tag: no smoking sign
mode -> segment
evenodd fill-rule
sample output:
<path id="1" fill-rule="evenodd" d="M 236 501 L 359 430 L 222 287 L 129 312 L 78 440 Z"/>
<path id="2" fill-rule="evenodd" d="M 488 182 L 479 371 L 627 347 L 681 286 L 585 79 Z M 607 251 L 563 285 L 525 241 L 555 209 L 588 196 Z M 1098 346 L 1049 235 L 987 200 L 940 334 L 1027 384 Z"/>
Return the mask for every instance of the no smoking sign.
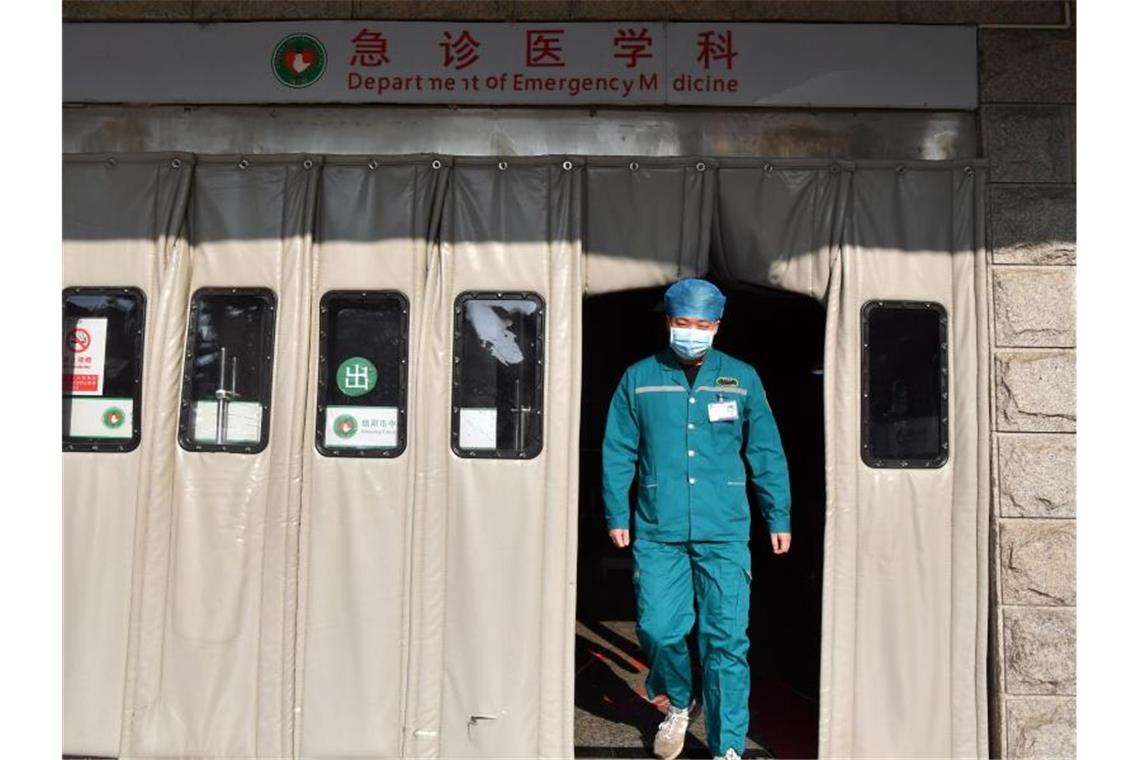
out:
<path id="1" fill-rule="evenodd" d="M 67 349 L 75 353 L 82 353 L 87 351 L 90 347 L 92 338 L 88 330 L 81 328 L 77 328 L 70 331 L 67 336 L 66 343 Z"/>
<path id="2" fill-rule="evenodd" d="M 78 318 L 65 324 L 63 355 L 63 394 L 74 396 L 87 395 L 96 396 L 104 394 L 104 372 L 107 330 L 107 318 Z"/>

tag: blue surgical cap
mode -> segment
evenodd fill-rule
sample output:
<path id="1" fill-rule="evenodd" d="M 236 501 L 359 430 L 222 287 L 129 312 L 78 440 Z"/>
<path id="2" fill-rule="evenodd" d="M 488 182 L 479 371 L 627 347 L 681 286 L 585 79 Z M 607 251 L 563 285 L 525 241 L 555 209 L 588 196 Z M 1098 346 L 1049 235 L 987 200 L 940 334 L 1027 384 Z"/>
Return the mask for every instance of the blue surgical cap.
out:
<path id="1" fill-rule="evenodd" d="M 693 278 L 686 278 L 676 282 L 667 289 L 664 295 L 665 311 L 668 317 L 689 317 L 714 321 L 721 320 L 726 298 L 716 286 L 706 280 Z"/>

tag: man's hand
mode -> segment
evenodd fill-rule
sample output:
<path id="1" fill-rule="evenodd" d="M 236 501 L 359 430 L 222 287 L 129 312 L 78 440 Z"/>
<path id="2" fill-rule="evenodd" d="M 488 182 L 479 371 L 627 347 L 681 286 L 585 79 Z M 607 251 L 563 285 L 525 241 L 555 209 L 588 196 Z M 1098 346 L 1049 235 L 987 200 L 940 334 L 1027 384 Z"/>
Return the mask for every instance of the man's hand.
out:
<path id="1" fill-rule="evenodd" d="M 630 545 L 629 529 L 615 529 L 609 531 L 609 535 L 615 546 L 622 549 Z"/>
<path id="2" fill-rule="evenodd" d="M 777 555 L 789 552 L 791 541 L 791 533 L 771 533 L 771 543 L 773 551 Z"/>

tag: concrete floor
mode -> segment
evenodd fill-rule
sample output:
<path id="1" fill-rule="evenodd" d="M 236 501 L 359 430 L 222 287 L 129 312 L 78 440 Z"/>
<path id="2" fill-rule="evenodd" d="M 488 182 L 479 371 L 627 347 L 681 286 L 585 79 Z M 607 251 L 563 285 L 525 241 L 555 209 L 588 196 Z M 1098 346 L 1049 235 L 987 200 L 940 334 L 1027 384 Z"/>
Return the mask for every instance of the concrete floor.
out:
<path id="1" fill-rule="evenodd" d="M 579 758 L 651 758 L 653 737 L 668 702 L 657 703 L 647 701 L 644 684 L 646 670 L 636 638 L 634 621 L 625 620 L 592 621 L 579 620 L 577 626 L 575 755 Z M 691 723 L 681 758 L 710 758 L 703 714 Z M 774 758 L 758 729 L 764 723 L 755 715 L 758 701 L 754 698 L 752 725 L 745 749 L 747 758 Z"/>

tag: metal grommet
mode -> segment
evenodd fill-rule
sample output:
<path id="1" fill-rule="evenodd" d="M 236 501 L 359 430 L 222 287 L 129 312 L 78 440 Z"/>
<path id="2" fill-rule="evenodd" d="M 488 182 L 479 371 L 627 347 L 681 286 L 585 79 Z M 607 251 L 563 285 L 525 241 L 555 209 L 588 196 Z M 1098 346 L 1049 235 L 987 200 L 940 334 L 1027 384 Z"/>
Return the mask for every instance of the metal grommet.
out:
<path id="1" fill-rule="evenodd" d="M 836 164 L 832 164 L 829 168 L 829 172 L 834 175 L 839 173 L 839 166 Z"/>
<path id="2" fill-rule="evenodd" d="M 243 157 L 238 163 L 238 168 L 243 170 L 249 167 L 249 161 Z"/>
<path id="3" fill-rule="evenodd" d="M 378 160 L 373 159 L 368 162 L 367 166 L 371 170 L 375 170 L 379 165 Z"/>
<path id="4" fill-rule="evenodd" d="M 306 158 L 303 162 L 303 166 L 306 170 L 311 169 L 313 165 L 313 160 Z"/>
<path id="5" fill-rule="evenodd" d="M 115 157 L 108 157 L 105 162 L 106 167 L 114 167 L 117 163 Z"/>
<path id="6" fill-rule="evenodd" d="M 440 160 L 437 159 L 432 161 L 431 165 L 432 169 L 437 170 L 441 168 L 442 164 Z"/>
<path id="7" fill-rule="evenodd" d="M 899 176 L 905 173 L 906 169 L 903 164 L 899 163 L 901 164 L 896 165 L 895 171 Z"/>
<path id="8" fill-rule="evenodd" d="M 635 161 L 631 161 L 629 165 L 629 169 L 632 171 L 637 171 L 639 167 L 639 164 Z"/>
<path id="9" fill-rule="evenodd" d="M 499 161 L 497 166 L 500 171 L 505 171 L 508 167 L 508 163 L 505 161 Z"/>
<path id="10" fill-rule="evenodd" d="M 974 170 L 972 166 L 966 166 L 964 170 L 964 173 L 968 176 L 972 176 L 974 172 Z"/>
<path id="11" fill-rule="evenodd" d="M 178 158 L 174 158 L 171 162 L 171 167 L 175 169 L 179 169 L 182 164 L 181 160 Z"/>
<path id="12" fill-rule="evenodd" d="M 773 170 L 773 166 L 770 162 L 766 162 L 763 166 L 764 172 L 770 174 Z"/>
<path id="13" fill-rule="evenodd" d="M 698 162 L 695 167 L 698 172 L 703 172 L 706 168 L 706 164 L 703 162 Z"/>
<path id="14" fill-rule="evenodd" d="M 562 163 L 562 167 L 563 169 L 568 171 L 572 169 L 573 165 L 571 161 L 567 160 Z"/>

